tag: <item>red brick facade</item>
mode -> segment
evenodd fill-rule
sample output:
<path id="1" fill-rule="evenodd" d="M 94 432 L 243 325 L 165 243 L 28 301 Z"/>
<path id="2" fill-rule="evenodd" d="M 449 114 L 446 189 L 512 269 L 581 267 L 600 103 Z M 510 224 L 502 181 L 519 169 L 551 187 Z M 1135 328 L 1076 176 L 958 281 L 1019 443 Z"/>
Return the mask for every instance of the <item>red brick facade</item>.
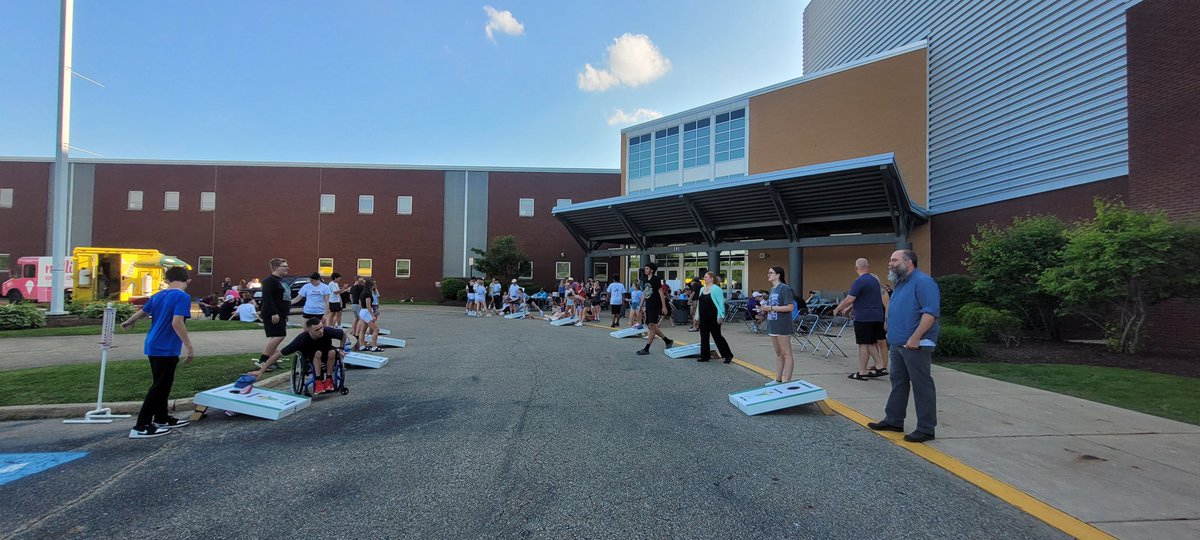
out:
<path id="1" fill-rule="evenodd" d="M 9 266 L 0 268 L 0 282 L 12 278 L 11 271 L 16 268 L 18 258 L 26 256 L 49 256 L 48 227 L 47 219 L 49 202 L 48 198 L 53 162 L 0 162 L 0 188 L 13 189 L 13 203 L 11 208 L 0 208 L 0 253 L 9 255 Z"/>

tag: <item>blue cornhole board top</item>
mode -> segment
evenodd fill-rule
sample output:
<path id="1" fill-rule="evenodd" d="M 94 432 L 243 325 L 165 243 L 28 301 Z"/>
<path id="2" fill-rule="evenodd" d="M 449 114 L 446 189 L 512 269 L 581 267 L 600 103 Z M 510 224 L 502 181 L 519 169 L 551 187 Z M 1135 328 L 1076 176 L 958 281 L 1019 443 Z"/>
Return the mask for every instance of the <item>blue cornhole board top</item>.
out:
<path id="1" fill-rule="evenodd" d="M 614 338 L 621 338 L 641 336 L 646 334 L 647 330 L 644 328 L 639 328 L 630 327 L 610 332 L 610 336 Z"/>
<path id="2" fill-rule="evenodd" d="M 694 344 L 677 346 L 669 348 L 664 351 L 666 355 L 672 358 L 682 358 L 694 356 L 699 356 L 701 352 L 701 346 L 699 342 Z M 716 350 L 715 344 L 710 341 L 710 350 Z"/>
<path id="3" fill-rule="evenodd" d="M 792 382 L 754 388 L 736 393 L 729 394 L 729 401 L 748 415 L 752 415 L 817 402 L 828 398 L 827 392 L 822 388 L 803 380 L 790 381 Z"/>
<path id="4" fill-rule="evenodd" d="M 549 324 L 556 326 L 561 326 L 572 325 L 577 322 L 578 322 L 578 318 L 574 317 L 569 318 L 561 319 L 553 321 Z"/>
<path id="5" fill-rule="evenodd" d="M 86 456 L 88 452 L 57 452 L 53 453 L 0 453 L 0 486 L 24 477 L 29 476 Z"/>
<path id="6" fill-rule="evenodd" d="M 504 318 L 509 319 L 522 319 L 526 317 L 526 312 L 522 312 L 512 313 L 504 315 Z"/>

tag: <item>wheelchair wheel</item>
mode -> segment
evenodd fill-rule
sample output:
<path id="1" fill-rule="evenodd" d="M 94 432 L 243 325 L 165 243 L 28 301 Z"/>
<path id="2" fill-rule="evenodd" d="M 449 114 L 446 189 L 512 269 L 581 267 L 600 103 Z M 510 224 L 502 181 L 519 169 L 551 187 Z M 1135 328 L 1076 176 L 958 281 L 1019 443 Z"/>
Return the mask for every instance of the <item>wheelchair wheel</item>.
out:
<path id="1" fill-rule="evenodd" d="M 346 366 L 342 358 L 342 354 L 339 352 L 334 366 L 333 373 L 334 390 L 338 391 L 342 395 L 346 395 L 349 391 L 345 384 Z"/>
<path id="2" fill-rule="evenodd" d="M 291 383 L 292 393 L 300 395 L 304 389 L 304 383 L 302 365 L 302 363 L 298 353 L 293 358 L 293 364 L 291 370 Z"/>

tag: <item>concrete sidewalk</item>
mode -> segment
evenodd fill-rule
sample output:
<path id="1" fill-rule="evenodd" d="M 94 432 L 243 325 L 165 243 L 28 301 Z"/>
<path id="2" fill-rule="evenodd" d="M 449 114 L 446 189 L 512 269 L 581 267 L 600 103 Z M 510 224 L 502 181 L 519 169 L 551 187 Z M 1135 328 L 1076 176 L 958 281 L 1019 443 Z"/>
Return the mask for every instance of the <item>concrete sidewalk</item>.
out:
<path id="1" fill-rule="evenodd" d="M 1046 503 L 1119 538 L 1200 539 L 1200 427 L 1063 395 L 933 366 L 938 393 L 938 439 L 927 444 L 984 473 L 1009 484 Z M 865 382 L 846 378 L 857 366 L 857 350 L 851 329 L 837 342 L 851 358 L 815 356 L 792 341 L 796 365 L 794 377 L 822 386 L 837 401 L 872 419 L 880 419 L 890 386 L 886 376 Z M 774 351 L 768 336 L 748 333 L 742 323 L 725 323 L 723 330 L 737 359 L 773 372 L 775 368 Z M 666 327 L 666 336 L 690 343 L 698 342 L 699 334 L 686 332 L 686 327 Z M 917 418 L 910 402 L 907 427 L 911 432 Z M 641 345 L 638 340 L 626 339 L 631 351 Z"/>

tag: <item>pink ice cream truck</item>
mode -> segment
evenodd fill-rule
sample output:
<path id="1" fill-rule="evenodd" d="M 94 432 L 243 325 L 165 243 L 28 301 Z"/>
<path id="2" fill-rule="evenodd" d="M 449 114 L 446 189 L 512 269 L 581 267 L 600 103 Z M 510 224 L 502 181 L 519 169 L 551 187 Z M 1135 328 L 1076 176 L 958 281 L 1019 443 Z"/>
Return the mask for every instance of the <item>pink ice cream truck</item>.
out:
<path id="1" fill-rule="evenodd" d="M 48 256 L 40 257 L 22 257 L 18 259 L 18 269 L 12 278 L 4 282 L 0 288 L 0 294 L 11 302 L 16 303 L 26 300 L 38 302 L 50 302 L 51 296 L 52 264 L 53 258 Z M 67 272 L 66 277 L 67 297 L 69 300 L 71 292 L 71 276 L 73 272 L 73 261 L 69 256 L 66 260 Z"/>

